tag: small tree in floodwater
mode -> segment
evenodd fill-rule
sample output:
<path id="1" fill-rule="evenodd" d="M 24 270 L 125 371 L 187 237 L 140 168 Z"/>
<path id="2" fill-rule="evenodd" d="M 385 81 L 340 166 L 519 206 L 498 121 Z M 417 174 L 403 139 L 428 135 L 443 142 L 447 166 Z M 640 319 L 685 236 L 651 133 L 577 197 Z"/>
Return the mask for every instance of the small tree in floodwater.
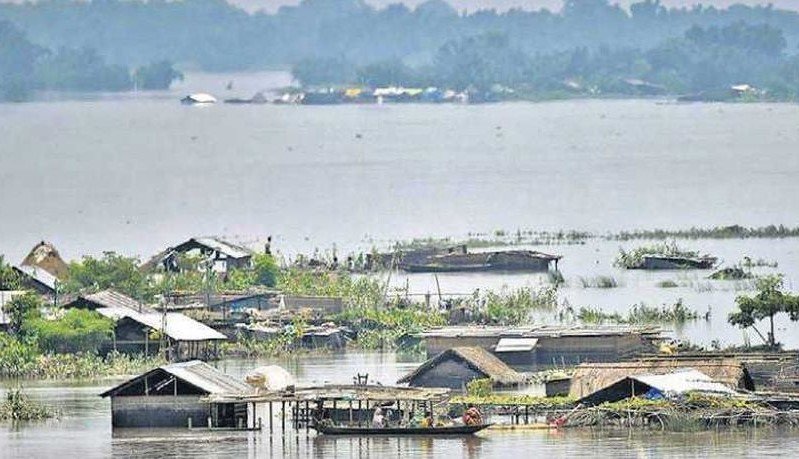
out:
<path id="1" fill-rule="evenodd" d="M 758 278 L 756 282 L 757 292 L 754 296 L 741 295 L 736 298 L 738 310 L 729 315 L 728 320 L 730 324 L 743 328 L 751 327 L 769 347 L 773 348 L 777 345 L 774 334 L 774 316 L 780 313 L 789 313 L 792 321 L 799 320 L 799 295 L 793 295 L 783 291 L 783 275 L 772 275 Z M 755 322 L 768 318 L 770 329 L 766 338 L 755 326 Z"/>

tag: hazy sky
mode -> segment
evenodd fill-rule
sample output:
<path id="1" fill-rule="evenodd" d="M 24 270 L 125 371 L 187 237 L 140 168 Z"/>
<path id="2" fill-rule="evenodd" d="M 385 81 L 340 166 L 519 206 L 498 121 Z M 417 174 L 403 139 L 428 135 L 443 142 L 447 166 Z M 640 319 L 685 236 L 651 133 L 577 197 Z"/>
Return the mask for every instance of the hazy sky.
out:
<path id="1" fill-rule="evenodd" d="M 562 4 L 562 0 L 449 0 L 447 1 L 459 10 L 465 9 L 470 11 L 482 8 L 495 8 L 499 10 L 504 10 L 515 7 L 521 7 L 527 9 L 534 9 L 547 8 L 552 10 L 559 9 Z M 669 6 L 691 6 L 698 3 L 722 7 L 737 3 L 751 5 L 766 4 L 771 3 L 776 7 L 799 10 L 799 0 L 662 0 L 663 4 Z M 227 0 L 248 10 L 263 9 L 274 12 L 280 5 L 297 4 L 300 0 Z M 365 0 L 371 4 L 380 7 L 388 4 L 401 2 L 411 6 L 424 2 L 426 0 Z M 637 0 L 617 0 L 610 3 L 619 3 L 624 6 L 637 2 Z"/>

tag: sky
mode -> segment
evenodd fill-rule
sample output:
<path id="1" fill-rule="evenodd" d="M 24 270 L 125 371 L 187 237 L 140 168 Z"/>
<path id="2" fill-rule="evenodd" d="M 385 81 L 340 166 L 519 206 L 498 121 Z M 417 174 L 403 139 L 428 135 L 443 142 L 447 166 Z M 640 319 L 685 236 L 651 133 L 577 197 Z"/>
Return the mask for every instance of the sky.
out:
<path id="1" fill-rule="evenodd" d="M 505 10 L 516 7 L 532 10 L 546 8 L 553 10 L 559 9 L 563 2 L 562 0 L 446 0 L 457 9 L 471 11 L 483 8 L 495 8 L 499 10 Z M 690 6 L 700 3 L 704 5 L 712 5 L 718 7 L 725 7 L 736 3 L 752 5 L 766 4 L 770 3 L 779 8 L 799 10 L 799 0 L 662 0 L 661 3 L 667 6 Z M 271 12 L 276 10 L 283 5 L 297 4 L 300 0 L 227 0 L 230 2 L 250 11 L 261 9 Z M 367 3 L 380 7 L 393 3 L 401 2 L 410 6 L 414 6 L 426 0 L 366 0 Z M 617 0 L 611 2 L 626 6 L 639 0 Z"/>

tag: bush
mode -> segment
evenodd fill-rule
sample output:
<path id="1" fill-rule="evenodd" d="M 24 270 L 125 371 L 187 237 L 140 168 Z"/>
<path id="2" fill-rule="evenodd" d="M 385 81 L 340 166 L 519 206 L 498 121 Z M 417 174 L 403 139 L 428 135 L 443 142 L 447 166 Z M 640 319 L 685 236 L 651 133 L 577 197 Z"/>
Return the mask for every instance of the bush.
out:
<path id="1" fill-rule="evenodd" d="M 255 281 L 259 284 L 269 287 L 274 287 L 277 283 L 277 279 L 280 272 L 279 268 L 273 256 L 266 254 L 256 254 L 253 258 L 253 263 L 255 274 Z"/>
<path id="2" fill-rule="evenodd" d="M 54 353 L 97 353 L 101 347 L 112 339 L 114 327 L 113 321 L 93 311 L 71 309 L 58 320 L 50 320 L 39 318 L 32 320 L 25 324 L 26 334 L 35 336 L 42 351 Z"/>

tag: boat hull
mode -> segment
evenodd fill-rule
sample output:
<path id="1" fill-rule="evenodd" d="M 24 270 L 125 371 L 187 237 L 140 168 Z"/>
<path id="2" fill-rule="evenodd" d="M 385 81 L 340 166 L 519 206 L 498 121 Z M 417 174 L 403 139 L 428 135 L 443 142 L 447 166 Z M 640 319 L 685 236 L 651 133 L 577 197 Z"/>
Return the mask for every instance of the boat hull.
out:
<path id="1" fill-rule="evenodd" d="M 370 436 L 431 436 L 454 435 L 471 435 L 490 426 L 490 424 L 485 424 L 474 426 L 457 426 L 435 427 L 423 428 L 425 427 L 391 428 L 351 427 L 327 426 L 313 426 L 318 433 L 326 435 L 347 435 Z"/>

